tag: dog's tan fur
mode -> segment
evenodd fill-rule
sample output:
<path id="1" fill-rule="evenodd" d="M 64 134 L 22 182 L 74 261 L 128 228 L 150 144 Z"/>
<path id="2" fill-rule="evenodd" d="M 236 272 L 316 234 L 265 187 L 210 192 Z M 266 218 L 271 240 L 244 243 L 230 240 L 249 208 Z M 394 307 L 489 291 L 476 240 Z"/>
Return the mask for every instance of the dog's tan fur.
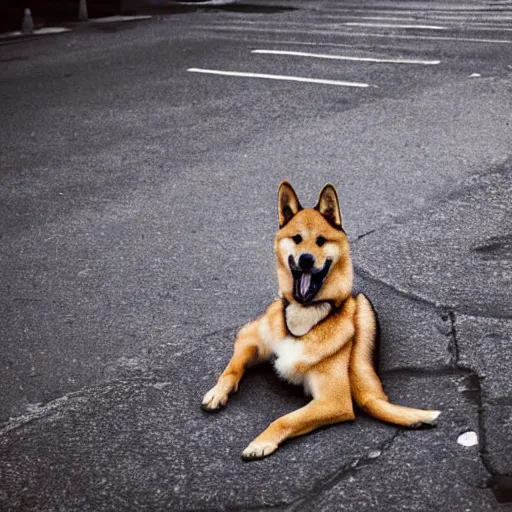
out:
<path id="1" fill-rule="evenodd" d="M 203 398 L 203 409 L 213 411 L 226 404 L 229 394 L 236 391 L 246 367 L 251 364 L 268 360 L 272 355 L 276 355 L 275 368 L 282 377 L 295 384 L 301 384 L 313 398 L 307 405 L 276 420 L 243 451 L 242 456 L 246 460 L 264 457 L 275 451 L 284 440 L 304 434 L 324 425 L 355 419 L 352 398 L 365 411 L 381 420 L 399 425 L 413 427 L 424 424 L 434 425 L 440 411 L 416 409 L 390 404 L 372 364 L 376 327 L 376 318 L 371 304 L 363 294 L 352 296 L 353 272 L 348 239 L 341 228 L 342 220 L 336 191 L 332 185 L 324 186 L 315 209 L 302 209 L 294 190 L 287 181 L 279 186 L 278 211 L 280 228 L 275 237 L 275 249 L 280 298 L 270 305 L 264 315 L 242 328 L 236 339 L 232 358 L 216 384 Z M 294 281 L 288 260 L 291 255 L 295 260 L 305 253 L 313 255 L 316 268 L 322 268 L 328 258 L 332 262 L 324 282 L 310 304 L 300 304 L 294 296 Z M 300 234 L 302 238 L 300 243 L 293 242 L 293 237 Z M 317 237 L 323 237 L 326 241 L 319 246 Z"/>

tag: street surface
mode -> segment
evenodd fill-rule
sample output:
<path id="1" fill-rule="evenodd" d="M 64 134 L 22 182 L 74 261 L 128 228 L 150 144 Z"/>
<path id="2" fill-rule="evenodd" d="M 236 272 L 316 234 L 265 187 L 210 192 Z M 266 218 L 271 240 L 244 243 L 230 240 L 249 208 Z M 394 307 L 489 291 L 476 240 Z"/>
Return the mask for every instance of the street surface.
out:
<path id="1" fill-rule="evenodd" d="M 512 4 L 507 1 L 485 2 L 258 0 L 218 7 L 170 4 L 153 11 L 150 21 L 73 24 L 69 33 L 0 44 L 0 510 L 167 510 L 428 511 L 477 512 L 512 509 Z M 406 430 L 383 424 L 359 412 L 356 422 L 333 426 L 286 443 L 269 459 L 243 464 L 239 454 L 273 419 L 306 403 L 301 389 L 282 383 L 268 365 L 250 371 L 224 411 L 210 416 L 199 409 L 201 400 L 229 359 L 236 330 L 263 311 L 277 293 L 272 246 L 277 223 L 276 188 L 282 179 L 291 180 L 304 206 L 312 206 L 323 183 L 333 182 L 339 190 L 345 229 L 350 236 L 358 285 L 373 299 L 381 324 L 380 373 L 392 402 L 443 411 L 436 429 Z M 477 444 L 458 442 L 467 431 L 476 433 Z"/>

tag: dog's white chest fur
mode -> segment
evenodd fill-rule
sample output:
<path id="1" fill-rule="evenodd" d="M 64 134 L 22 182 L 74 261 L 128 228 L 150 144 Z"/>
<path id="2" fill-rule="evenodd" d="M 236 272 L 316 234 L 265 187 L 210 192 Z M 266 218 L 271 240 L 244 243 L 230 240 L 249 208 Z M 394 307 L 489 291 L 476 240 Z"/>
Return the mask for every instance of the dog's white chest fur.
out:
<path id="1" fill-rule="evenodd" d="M 274 367 L 281 377 L 294 384 L 301 384 L 304 378 L 304 374 L 298 373 L 295 369 L 295 365 L 305 359 L 303 342 L 290 337 L 287 337 L 283 339 L 273 347 L 273 353 L 277 356 L 274 362 Z"/>
<path id="2" fill-rule="evenodd" d="M 304 307 L 295 303 L 291 303 L 286 307 L 285 314 L 286 322 L 288 330 L 295 336 L 303 336 L 309 332 L 313 327 L 324 319 L 331 312 L 331 305 L 328 303 L 322 303 L 308 307 Z"/>
<path id="3" fill-rule="evenodd" d="M 308 362 L 308 357 L 304 353 L 304 344 L 300 337 L 306 334 L 319 322 L 325 318 L 329 313 L 331 309 L 331 305 L 324 303 L 306 308 L 296 304 L 291 304 L 287 306 L 285 313 L 286 323 L 289 331 L 295 336 L 299 337 L 287 336 L 278 340 L 273 336 L 266 318 L 262 319 L 259 329 L 259 333 L 263 341 L 276 357 L 274 364 L 276 370 L 282 378 L 294 384 L 300 384 L 304 382 L 304 374 L 296 371 L 296 364 L 303 362 Z"/>

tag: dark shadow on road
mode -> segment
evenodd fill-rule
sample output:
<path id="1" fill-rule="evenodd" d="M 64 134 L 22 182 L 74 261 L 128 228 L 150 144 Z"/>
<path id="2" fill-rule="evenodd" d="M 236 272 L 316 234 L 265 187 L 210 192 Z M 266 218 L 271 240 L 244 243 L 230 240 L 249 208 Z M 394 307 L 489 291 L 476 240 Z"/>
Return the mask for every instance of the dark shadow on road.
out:
<path id="1" fill-rule="evenodd" d="M 503 504 L 508 503 L 512 503 L 512 475 L 507 476 L 503 476 L 497 475 L 492 478 L 491 483 L 491 487 L 498 503 Z"/>

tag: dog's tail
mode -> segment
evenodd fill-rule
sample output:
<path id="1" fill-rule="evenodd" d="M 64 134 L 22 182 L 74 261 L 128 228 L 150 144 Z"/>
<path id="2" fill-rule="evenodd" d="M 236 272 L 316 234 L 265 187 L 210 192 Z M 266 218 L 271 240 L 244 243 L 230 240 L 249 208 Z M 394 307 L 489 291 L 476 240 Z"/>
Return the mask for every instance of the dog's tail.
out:
<path id="1" fill-rule="evenodd" d="M 350 359 L 350 378 L 351 392 L 357 404 L 366 412 L 379 419 L 391 423 L 411 427 L 418 427 L 424 425 L 434 425 L 441 411 L 429 410 L 423 410 L 395 405 L 389 402 L 374 368 L 372 361 L 377 327 L 375 313 L 370 302 L 362 293 L 356 297 L 357 308 L 355 316 L 355 337 Z"/>

